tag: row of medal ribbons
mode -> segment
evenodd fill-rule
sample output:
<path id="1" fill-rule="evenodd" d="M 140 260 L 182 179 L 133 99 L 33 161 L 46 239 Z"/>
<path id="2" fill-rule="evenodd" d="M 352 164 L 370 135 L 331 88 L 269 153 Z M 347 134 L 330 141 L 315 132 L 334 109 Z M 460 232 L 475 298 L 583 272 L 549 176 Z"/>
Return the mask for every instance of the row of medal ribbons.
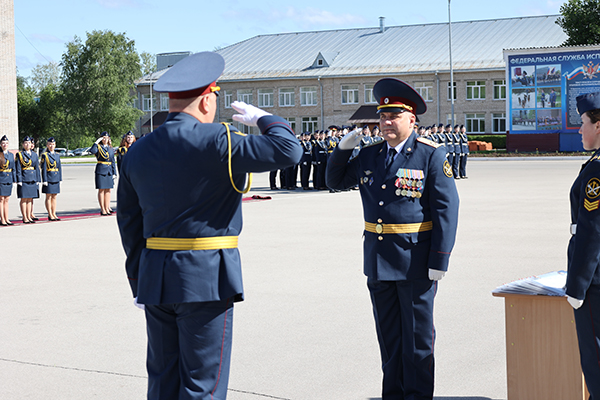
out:
<path id="1" fill-rule="evenodd" d="M 422 194 L 421 192 L 423 185 L 424 174 L 422 170 L 415 170 L 399 168 L 396 174 L 397 178 L 395 182 L 396 189 L 395 194 L 398 196 L 402 196 L 416 198 L 421 198 Z"/>

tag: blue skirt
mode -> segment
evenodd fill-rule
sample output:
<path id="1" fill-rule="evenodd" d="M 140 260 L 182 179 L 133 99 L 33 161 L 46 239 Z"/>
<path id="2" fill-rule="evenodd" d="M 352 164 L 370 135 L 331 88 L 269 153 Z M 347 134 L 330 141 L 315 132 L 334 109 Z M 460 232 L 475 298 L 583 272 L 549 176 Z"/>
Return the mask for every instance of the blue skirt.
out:
<path id="1" fill-rule="evenodd" d="M 0 183 L 0 196 L 11 196 L 12 192 L 12 188 L 13 184 L 11 183 Z"/>
<path id="2" fill-rule="evenodd" d="M 38 183 L 36 182 L 23 182 L 21 186 L 17 185 L 17 197 L 20 198 L 39 198 L 39 192 Z"/>
<path id="3" fill-rule="evenodd" d="M 114 186 L 112 175 L 107 175 L 95 174 L 95 183 L 96 189 L 112 189 Z"/>
<path id="4" fill-rule="evenodd" d="M 49 194 L 56 194 L 60 193 L 60 182 L 53 183 L 49 182 L 47 186 L 42 185 L 42 193 Z"/>

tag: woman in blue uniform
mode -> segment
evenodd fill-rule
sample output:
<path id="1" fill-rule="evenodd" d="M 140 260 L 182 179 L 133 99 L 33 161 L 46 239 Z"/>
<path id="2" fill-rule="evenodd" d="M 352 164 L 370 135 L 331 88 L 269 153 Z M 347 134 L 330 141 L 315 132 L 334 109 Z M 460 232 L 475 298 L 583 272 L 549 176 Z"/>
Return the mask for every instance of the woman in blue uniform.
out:
<path id="1" fill-rule="evenodd" d="M 55 139 L 52 137 L 47 140 L 47 149 L 42 155 L 40 161 L 42 180 L 42 193 L 46 193 L 45 205 L 48 215 L 48 221 L 60 221 L 56 214 L 56 206 L 57 194 L 60 193 L 60 183 L 62 179 L 62 170 L 60 156 L 54 151 L 56 146 Z"/>
<path id="2" fill-rule="evenodd" d="M 130 131 L 125 135 L 124 134 L 119 147 L 116 154 L 116 160 L 117 170 L 120 172 L 122 161 L 127 152 L 133 143 L 135 143 L 136 139 L 135 135 Z"/>
<path id="3" fill-rule="evenodd" d="M 571 211 L 571 237 L 568 248 L 568 271 L 566 289 L 567 299 L 574 309 L 582 370 L 592 400 L 600 400 L 600 229 L 600 92 L 583 94 L 577 97 L 577 107 L 583 121 L 579 131 L 582 136 L 583 149 L 590 151 L 594 149 L 594 154 L 583 166 L 571 189 L 570 195 Z"/>
<path id="4" fill-rule="evenodd" d="M 12 225 L 9 220 L 8 213 L 8 204 L 14 182 L 16 182 L 16 174 L 14 157 L 12 153 L 8 151 L 9 141 L 5 134 L 0 140 L 0 225 L 5 226 Z"/>
<path id="5" fill-rule="evenodd" d="M 34 223 L 37 219 L 33 214 L 33 199 L 39 197 L 39 191 L 38 182 L 40 182 L 39 162 L 37 154 L 32 150 L 33 146 L 33 138 L 26 136 L 23 140 L 23 150 L 17 153 L 16 162 L 17 195 L 20 199 L 20 206 L 23 223 L 27 224 Z"/>
<path id="6" fill-rule="evenodd" d="M 110 146 L 110 135 L 105 130 L 102 135 L 93 145 L 89 151 L 96 156 L 97 160 L 95 171 L 95 185 L 98 190 L 98 199 L 101 210 L 101 216 L 109 215 L 113 212 L 110 206 L 110 202 L 111 190 L 114 185 L 114 180 L 116 177 L 116 173 L 114 153 L 112 146 Z"/>

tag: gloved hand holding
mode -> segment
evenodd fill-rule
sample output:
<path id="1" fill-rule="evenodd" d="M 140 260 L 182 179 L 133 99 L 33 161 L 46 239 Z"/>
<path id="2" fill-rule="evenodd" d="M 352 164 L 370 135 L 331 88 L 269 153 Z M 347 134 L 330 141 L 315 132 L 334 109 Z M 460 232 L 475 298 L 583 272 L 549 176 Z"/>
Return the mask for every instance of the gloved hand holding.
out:
<path id="1" fill-rule="evenodd" d="M 429 279 L 433 281 L 438 281 L 442 279 L 445 276 L 446 272 L 444 271 L 437 270 L 433 269 L 429 269 Z"/>
<path id="2" fill-rule="evenodd" d="M 581 307 L 584 301 L 585 300 L 579 300 L 567 295 L 567 299 L 570 305 L 575 309 L 577 309 Z"/>
<path id="3" fill-rule="evenodd" d="M 43 186 L 48 186 L 48 182 L 43 182 Z"/>
<path id="4" fill-rule="evenodd" d="M 341 150 L 351 150 L 355 148 L 359 144 L 361 140 L 364 136 L 362 133 L 362 128 L 357 128 L 344 136 L 339 143 L 338 146 Z"/>
<path id="5" fill-rule="evenodd" d="M 273 115 L 263 110 L 252 105 L 247 104 L 243 102 L 238 101 L 234 101 L 231 105 L 232 108 L 239 113 L 232 116 L 233 120 L 237 121 L 249 126 L 257 126 L 257 122 L 261 117 L 271 115 Z"/>
<path id="6" fill-rule="evenodd" d="M 139 308 L 143 310 L 145 310 L 145 305 L 143 304 L 138 303 L 137 301 L 137 297 L 135 297 L 134 300 L 134 305 Z"/>

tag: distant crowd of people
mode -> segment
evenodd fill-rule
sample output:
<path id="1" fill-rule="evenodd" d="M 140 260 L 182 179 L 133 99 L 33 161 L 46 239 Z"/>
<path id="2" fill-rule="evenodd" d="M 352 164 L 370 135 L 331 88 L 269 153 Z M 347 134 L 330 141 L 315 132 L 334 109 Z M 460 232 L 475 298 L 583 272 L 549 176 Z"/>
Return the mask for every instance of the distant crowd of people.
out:
<path id="1" fill-rule="evenodd" d="M 304 132 L 298 136 L 303 152 L 302 158 L 299 163 L 286 169 L 271 171 L 269 179 L 271 190 L 283 189 L 288 190 L 293 190 L 301 188 L 305 190 L 332 190 L 327 187 L 325 181 L 325 171 L 329 157 L 342 138 L 358 126 L 338 126 L 332 125 L 326 130 L 320 130 L 313 133 L 309 132 Z M 445 125 L 440 123 L 430 126 L 417 126 L 417 132 L 420 136 L 430 140 L 446 148 L 448 161 L 452 168 L 455 179 L 467 178 L 466 169 L 467 160 L 469 153 L 468 139 L 464 125 Z M 365 124 L 362 128 L 363 137 L 351 156 L 355 157 L 362 148 L 384 140 L 383 134 L 377 125 L 371 127 Z"/>

